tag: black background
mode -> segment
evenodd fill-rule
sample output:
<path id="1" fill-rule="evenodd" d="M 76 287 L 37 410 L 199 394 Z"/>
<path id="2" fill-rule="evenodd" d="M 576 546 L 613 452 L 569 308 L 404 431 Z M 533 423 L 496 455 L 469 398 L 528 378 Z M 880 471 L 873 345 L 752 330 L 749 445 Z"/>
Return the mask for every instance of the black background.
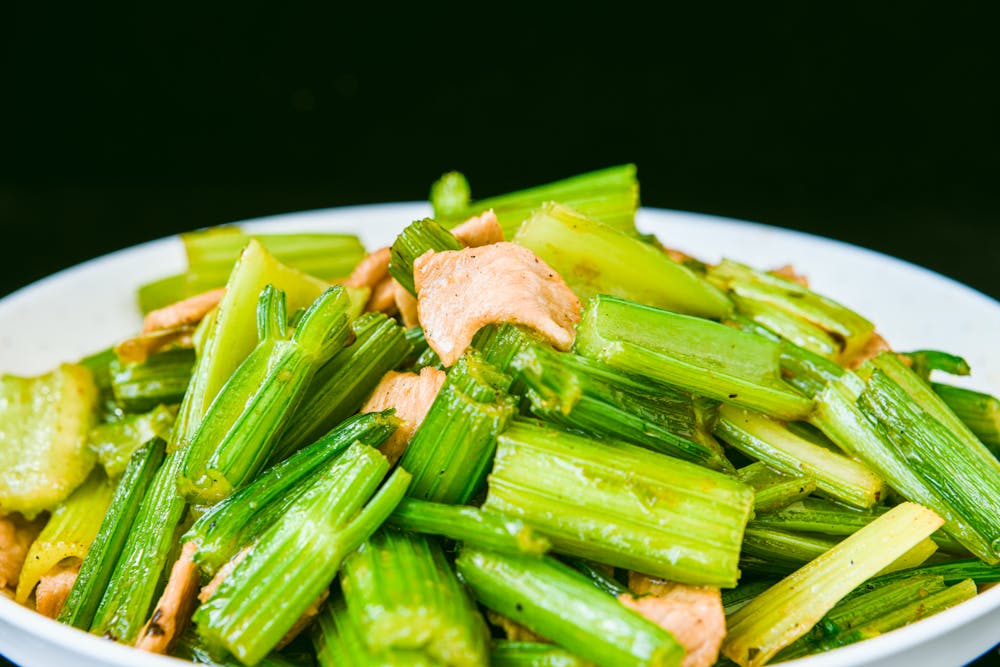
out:
<path id="1" fill-rule="evenodd" d="M 612 164 L 637 162 L 644 204 L 734 216 L 834 237 L 903 257 L 1000 297 L 1000 190 L 997 186 L 1000 106 L 996 21 L 972 3 L 688 3 L 651 12 L 613 1 L 596 11 L 580 5 L 411 3 L 405 8 L 377 2 L 309 4 L 246 1 L 241 3 L 17 4 L 0 17 L 0 233 L 0 295 L 95 255 L 179 231 L 267 214 L 346 204 L 423 199 L 432 180 L 445 170 L 461 169 L 472 181 L 474 196 L 485 196 Z"/>

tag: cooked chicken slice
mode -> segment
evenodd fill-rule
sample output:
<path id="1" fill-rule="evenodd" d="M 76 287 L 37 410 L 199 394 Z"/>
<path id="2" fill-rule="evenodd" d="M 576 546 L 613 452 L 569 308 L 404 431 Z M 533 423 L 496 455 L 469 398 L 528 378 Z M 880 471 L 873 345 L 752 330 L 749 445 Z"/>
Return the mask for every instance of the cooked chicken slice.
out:
<path id="1" fill-rule="evenodd" d="M 403 420 L 403 424 L 378 448 L 393 465 L 402 455 L 413 434 L 426 415 L 445 379 L 445 373 L 432 367 L 423 367 L 419 374 L 390 371 L 385 374 L 361 410 L 362 413 L 381 411 L 390 408 L 396 408 L 395 416 Z"/>
<path id="2" fill-rule="evenodd" d="M 530 250 L 507 241 L 482 247 L 442 252 L 427 251 L 414 262 L 414 279 L 418 297 L 418 313 L 428 344 L 439 356 L 446 367 L 451 366 L 469 346 L 476 332 L 489 323 L 513 322 L 533 328 L 559 349 L 568 350 L 572 345 L 575 333 L 574 326 L 580 319 L 581 303 L 559 274 Z"/>
<path id="3" fill-rule="evenodd" d="M 487 612 L 487 618 L 491 624 L 501 628 L 504 632 L 508 640 L 515 641 L 543 643 L 550 643 L 549 640 L 520 624 L 507 617 L 488 609 Z"/>
<path id="4" fill-rule="evenodd" d="M 873 332 L 867 343 L 852 357 L 845 360 L 843 365 L 847 368 L 851 370 L 857 369 L 866 361 L 876 356 L 882 352 L 890 350 L 891 348 L 887 341 L 877 332 Z"/>
<path id="5" fill-rule="evenodd" d="M 365 308 L 365 312 L 382 312 L 389 316 L 394 315 L 397 311 L 397 305 L 395 295 L 394 283 L 396 282 L 391 276 L 387 276 L 373 288 Z"/>
<path id="6" fill-rule="evenodd" d="M 393 279 L 393 290 L 396 306 L 406 328 L 410 328 L 419 325 L 419 321 L 417 307 L 417 299 L 410 294 L 403 286 Z"/>
<path id="7" fill-rule="evenodd" d="M 50 618 L 56 618 L 61 610 L 77 578 L 82 562 L 80 558 L 68 558 L 40 578 L 35 591 L 36 601 L 36 611 Z"/>
<path id="8" fill-rule="evenodd" d="M 475 216 L 453 228 L 451 232 L 465 247 L 478 247 L 504 241 L 503 233 L 493 209 L 490 209 L 479 216 Z"/>
<path id="9" fill-rule="evenodd" d="M 239 552 L 221 567 L 219 569 L 209 583 L 202 587 L 198 595 L 198 600 L 203 603 L 207 601 L 218 589 L 221 584 L 243 560 L 252 547 L 246 547 Z"/>
<path id="10" fill-rule="evenodd" d="M 389 275 L 390 247 L 383 247 L 367 255 L 355 268 L 343 284 L 350 287 L 368 287 L 374 289 L 384 279 Z"/>
<path id="11" fill-rule="evenodd" d="M 182 634 L 190 618 L 197 595 L 200 582 L 200 571 L 193 558 L 198 546 L 193 542 L 188 542 L 183 545 L 181 553 L 173 566 L 166 586 L 150 619 L 140 632 L 135 644 L 137 648 L 155 653 L 166 654 L 175 638 Z"/>
<path id="12" fill-rule="evenodd" d="M 720 646 L 726 633 L 725 619 L 719 587 L 695 586 L 662 580 L 631 572 L 629 578 L 629 587 L 639 598 L 627 593 L 617 596 L 620 602 L 671 633 L 687 651 L 681 667 L 708 667 L 717 661 Z"/>
<path id="13" fill-rule="evenodd" d="M 792 264 L 787 264 L 768 272 L 774 275 L 796 283 L 808 289 L 809 285 L 808 279 L 805 275 L 797 273 Z"/>
<path id="14" fill-rule="evenodd" d="M 17 515 L 0 516 L 0 589 L 15 588 L 28 551 L 41 529 L 43 522 L 38 520 L 30 522 Z"/>
<path id="15" fill-rule="evenodd" d="M 122 341 L 115 346 L 115 353 L 123 362 L 132 363 L 141 363 L 154 353 L 162 349 L 173 346 L 187 348 L 193 347 L 193 337 L 196 327 L 192 324 L 171 329 L 159 330 L 139 335 Z"/>
<path id="16" fill-rule="evenodd" d="M 173 329 L 181 327 L 195 325 L 214 308 L 218 305 L 225 293 L 225 288 L 217 288 L 188 298 L 165 307 L 149 312 L 144 319 L 142 333 Z"/>

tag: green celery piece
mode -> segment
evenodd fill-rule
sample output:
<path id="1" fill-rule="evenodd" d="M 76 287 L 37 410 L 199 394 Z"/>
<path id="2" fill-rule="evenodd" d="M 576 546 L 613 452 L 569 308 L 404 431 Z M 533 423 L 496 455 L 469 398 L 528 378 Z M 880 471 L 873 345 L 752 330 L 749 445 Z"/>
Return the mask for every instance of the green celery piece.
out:
<path id="1" fill-rule="evenodd" d="M 456 171 L 452 171 L 444 174 L 432 185 L 429 199 L 436 216 L 451 217 L 460 217 L 469 204 L 471 196 L 471 190 L 468 181 L 464 175 Z"/>
<path id="2" fill-rule="evenodd" d="M 454 667 L 485 666 L 489 664 L 488 632 L 484 621 L 448 563 L 443 550 L 432 537 L 381 529 L 344 561 L 340 581 L 349 612 L 359 627 L 370 650 L 406 650 L 424 652 L 433 662 Z"/>
<path id="3" fill-rule="evenodd" d="M 111 385 L 111 363 L 118 358 L 113 347 L 110 347 L 81 359 L 76 363 L 87 368 L 91 371 L 96 388 L 97 386 L 99 407 L 97 413 L 97 419 L 98 423 L 118 420 L 124 415 L 124 411 L 115 399 Z"/>
<path id="4" fill-rule="evenodd" d="M 787 341 L 823 358 L 833 360 L 841 357 L 842 341 L 812 323 L 799 319 L 767 302 L 730 293 L 730 298 L 735 305 L 737 312 L 777 335 L 779 339 Z"/>
<path id="5" fill-rule="evenodd" d="M 216 503 L 253 478 L 270 457 L 288 421 L 293 415 L 317 369 L 334 355 L 353 335 L 346 314 L 350 301 L 342 288 L 334 287 L 324 292 L 306 312 L 292 336 L 287 337 L 282 294 L 269 287 L 262 292 L 259 325 L 261 342 L 220 391 L 191 440 L 180 485 L 189 500 L 204 504 Z"/>
<path id="6" fill-rule="evenodd" d="M 474 337 L 473 344 L 484 360 L 504 372 L 509 372 L 512 361 L 518 354 L 529 346 L 547 344 L 534 332 L 524 327 L 510 323 L 502 323 L 484 326 Z"/>
<path id="7" fill-rule="evenodd" d="M 782 381 L 779 372 L 779 345 L 773 341 L 710 321 L 645 306 L 614 297 L 600 295 L 590 300 L 579 323 L 575 349 L 579 354 L 596 359 L 621 370 L 685 389 L 694 393 L 744 406 L 781 419 L 801 419 L 810 413 L 813 402 Z"/>
<path id="8" fill-rule="evenodd" d="M 661 250 L 626 233 L 588 217 L 562 204 L 547 203 L 529 217 L 519 228 L 512 241 L 531 250 L 559 273 L 575 293 L 583 300 L 601 294 L 612 295 L 660 308 L 702 317 L 720 319 L 732 312 L 732 303 L 723 292 L 685 266 L 672 260 Z"/>
<path id="9" fill-rule="evenodd" d="M 423 652 L 413 651 L 403 651 L 384 649 L 375 651 L 371 650 L 365 641 L 362 628 L 357 625 L 356 621 L 348 611 L 346 604 L 341 596 L 324 606 L 312 627 L 311 640 L 319 667 L 342 667 L 355 665 L 370 667 L 440 667 L 440 663 L 429 659 Z"/>
<path id="10" fill-rule="evenodd" d="M 680 665 L 685 650 L 671 634 L 620 604 L 616 598 L 598 589 L 583 575 L 566 565 L 548 557 L 542 558 L 518 557 L 473 549 L 465 546 L 456 561 L 459 574 L 479 601 L 488 607 L 582 657 L 596 663 L 627 667 Z"/>
<path id="11" fill-rule="evenodd" d="M 741 582 L 737 587 L 730 589 L 722 589 L 721 594 L 724 610 L 726 617 L 730 616 L 776 583 L 776 580 L 766 579 Z"/>
<path id="12" fill-rule="evenodd" d="M 176 409 L 158 405 L 147 413 L 125 415 L 118 421 L 100 424 L 91 429 L 88 438 L 89 445 L 94 451 L 109 478 L 116 479 L 123 474 L 134 452 L 154 438 L 167 439 L 175 419 Z"/>
<path id="13" fill-rule="evenodd" d="M 840 599 L 924 540 L 943 523 L 934 512 L 914 503 L 903 503 L 776 584 L 734 613 L 727 621 L 728 633 L 722 645 L 722 654 L 743 667 L 755 667 L 765 664 L 779 651 L 806 633 L 827 614 Z"/>
<path id="14" fill-rule="evenodd" d="M 451 233 L 432 219 L 421 219 L 413 222 L 400 233 L 390 248 L 390 258 L 389 272 L 392 277 L 411 294 L 416 296 L 413 274 L 413 264 L 415 260 L 429 250 L 440 251 L 461 250 L 463 246 Z"/>
<path id="15" fill-rule="evenodd" d="M 188 386 L 195 363 L 195 353 L 189 349 L 172 349 L 152 355 L 143 362 L 131 364 L 124 363 L 117 359 L 111 363 L 111 386 L 116 400 L 128 412 L 146 412 L 161 404 L 167 405 L 180 403 Z"/>
<path id="16" fill-rule="evenodd" d="M 747 525 L 742 546 L 740 566 L 745 571 L 752 572 L 756 575 L 777 576 L 785 576 L 826 552 L 838 543 L 838 539 L 822 536 L 808 535 L 759 526 L 751 522 Z"/>
<path id="17" fill-rule="evenodd" d="M 177 658 L 195 663 L 212 667 L 244 667 L 243 663 L 230 655 L 213 655 L 202 643 L 194 630 L 189 627 L 176 641 L 171 650 L 171 656 Z M 310 667 L 314 664 L 311 660 L 303 661 L 287 657 L 279 652 L 271 652 L 253 667 Z"/>
<path id="18" fill-rule="evenodd" d="M 415 532 L 442 536 L 481 548 L 506 553 L 541 556 L 548 552 L 551 546 L 548 540 L 517 519 L 467 506 L 435 503 L 409 498 L 402 501 L 387 521 L 388 525 Z"/>
<path id="19" fill-rule="evenodd" d="M 875 585 L 884 585 L 898 580 L 916 576 L 931 575 L 943 577 L 945 583 L 951 585 L 969 578 L 977 583 L 991 583 L 1000 582 L 1000 565 L 989 565 L 976 558 L 965 559 L 919 566 L 914 568 L 880 575 L 868 583 Z"/>
<path id="20" fill-rule="evenodd" d="M 866 345 L 874 332 L 874 324 L 846 307 L 795 282 L 770 273 L 759 271 L 737 262 L 726 259 L 708 270 L 709 280 L 730 291 L 750 307 L 743 314 L 781 335 L 784 331 L 790 333 L 789 340 L 814 352 L 838 361 L 852 357 Z M 781 316 L 789 316 L 810 328 L 816 335 L 796 340 L 795 331 L 806 332 L 791 325 L 787 328 L 780 326 L 791 322 Z M 833 345 L 832 349 L 823 350 L 825 342 Z"/>
<path id="21" fill-rule="evenodd" d="M 932 383 L 933 390 L 968 427 L 979 440 L 992 452 L 995 457 L 1000 458 L 1000 400 L 989 394 L 940 383 Z"/>
<path id="22" fill-rule="evenodd" d="M 83 560 L 101 525 L 101 519 L 106 513 L 114 493 L 114 487 L 100 469 L 94 469 L 86 481 L 54 509 L 45 526 L 29 548 L 17 582 L 16 601 L 24 605 L 40 579 L 67 558 Z"/>
<path id="23" fill-rule="evenodd" d="M 936 370 L 956 376 L 967 376 L 971 374 L 971 368 L 968 362 L 962 357 L 941 351 L 933 350 L 917 350 L 911 352 L 901 353 L 910 360 L 912 370 L 919 376 L 925 380 L 929 380 L 932 371 Z"/>
<path id="24" fill-rule="evenodd" d="M 628 588 L 612 576 L 600 565 L 584 559 L 566 556 L 563 556 L 560 560 L 587 577 L 594 586 L 601 590 L 614 596 L 629 592 Z"/>
<path id="25" fill-rule="evenodd" d="M 97 458 L 87 445 L 87 433 L 96 421 L 99 393 L 91 371 L 82 365 L 64 364 L 44 375 L 31 378 L 0 375 L 0 471 L 0 513 L 19 512 L 30 519 L 42 511 L 53 509 L 86 480 Z"/>
<path id="26" fill-rule="evenodd" d="M 773 468 L 762 462 L 756 462 L 735 471 L 737 478 L 751 487 L 755 493 L 754 513 L 769 512 L 789 505 L 810 495 L 816 488 L 816 480 L 802 473 L 786 473 Z"/>
<path id="27" fill-rule="evenodd" d="M 373 534 L 402 498 L 410 479 L 405 470 L 399 469 L 375 492 L 389 468 L 388 461 L 375 448 L 356 442 L 330 465 L 292 505 L 286 513 L 266 531 L 211 597 L 198 608 L 193 617 L 200 637 L 213 649 L 223 647 L 245 664 L 254 664 L 267 654 L 335 577 L 344 559 Z"/>
<path id="28" fill-rule="evenodd" d="M 393 320 L 380 313 L 367 313 L 352 322 L 355 341 L 338 352 L 317 370 L 301 402 L 290 419 L 280 443 L 272 457 L 272 461 L 284 459 L 289 453 L 312 442 L 358 410 L 386 373 L 399 365 L 411 349 L 403 329 Z"/>
<path id="29" fill-rule="evenodd" d="M 737 562 L 744 529 L 752 511 L 753 493 L 745 484 L 717 472 L 626 443 L 608 439 L 600 441 L 517 419 L 500 437 L 484 509 L 521 519 L 551 540 L 555 551 L 686 583 L 734 587 L 738 578 Z"/>
<path id="30" fill-rule="evenodd" d="M 137 299 L 140 310 L 144 314 L 164 307 L 191 296 L 187 286 L 187 274 L 175 274 L 141 285 L 137 292 Z"/>
<path id="31" fill-rule="evenodd" d="M 287 312 L 295 312 L 312 304 L 326 288 L 327 284 L 280 263 L 257 240 L 251 240 L 241 254 L 226 284 L 226 293 L 218 307 L 218 313 L 209 331 L 205 333 L 197 364 L 178 418 L 179 436 L 170 440 L 170 450 L 184 447 L 197 428 L 203 416 L 221 388 L 258 343 L 256 326 L 258 297 L 268 284 L 285 294 Z"/>
<path id="32" fill-rule="evenodd" d="M 491 655 L 490 663 L 492 667 L 591 667 L 592 663 L 576 656 L 565 650 L 546 643 L 529 642 L 505 640 L 494 640 Z"/>
<path id="33" fill-rule="evenodd" d="M 445 203 L 432 195 L 435 217 L 444 225 L 450 228 L 472 217 L 493 208 L 506 238 L 511 238 L 521 224 L 533 211 L 547 201 L 559 201 L 624 232 L 635 234 L 634 220 L 639 204 L 639 190 L 635 165 L 627 164 L 589 172 L 551 183 L 471 202 L 461 209 L 451 205 L 457 198 L 450 200 L 448 204 L 439 208 L 438 203 Z M 443 178 L 455 179 L 447 173 Z"/>
<path id="34" fill-rule="evenodd" d="M 514 399 L 507 395 L 506 389 L 510 386 L 510 378 L 485 361 L 473 350 L 465 354 L 449 370 L 445 382 L 404 452 L 399 464 L 414 476 L 408 496 L 418 499 L 463 505 L 481 488 L 493 459 L 497 438 L 516 413 Z"/>
<path id="35" fill-rule="evenodd" d="M 249 544 L 274 523 L 310 484 L 310 480 L 333 459 L 341 454 L 356 440 L 377 448 L 398 426 L 399 420 L 391 415 L 391 411 L 359 414 L 349 418 L 310 446 L 304 448 L 261 474 L 254 481 L 213 506 L 198 518 L 184 536 L 184 541 L 193 541 L 199 546 L 194 558 L 205 573 L 213 575 L 241 549 Z"/>
<path id="36" fill-rule="evenodd" d="M 143 498 L 165 456 L 165 442 L 158 438 L 153 438 L 138 448 L 131 456 L 111 499 L 109 508 L 88 550 L 76 579 L 58 618 L 59 622 L 73 626 L 86 631 L 90 629 L 93 618 L 137 514 Z"/>
<path id="37" fill-rule="evenodd" d="M 806 474 L 815 480 L 818 492 L 840 502 L 863 509 L 871 507 L 882 499 L 886 492 L 885 483 L 874 471 L 864 464 L 798 436 L 779 422 L 758 414 L 731 406 L 724 406 L 719 412 L 716 434 L 736 449 L 787 474 Z"/>

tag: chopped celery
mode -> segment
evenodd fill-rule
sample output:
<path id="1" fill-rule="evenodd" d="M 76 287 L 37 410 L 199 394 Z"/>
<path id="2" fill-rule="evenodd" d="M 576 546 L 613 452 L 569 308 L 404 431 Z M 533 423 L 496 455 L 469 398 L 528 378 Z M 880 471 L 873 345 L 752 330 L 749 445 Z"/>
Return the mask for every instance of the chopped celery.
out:
<path id="1" fill-rule="evenodd" d="M 629 592 L 628 588 L 608 573 L 613 572 L 613 568 L 608 568 L 584 559 L 567 556 L 563 556 L 560 560 L 587 577 L 590 582 L 600 590 L 615 596 Z"/>
<path id="2" fill-rule="evenodd" d="M 752 521 L 746 528 L 741 551 L 741 568 L 759 575 L 783 576 L 792 572 L 831 549 L 839 540 L 825 536 L 815 536 L 774 529 L 769 527 L 755 526 Z"/>
<path id="3" fill-rule="evenodd" d="M 31 378 L 25 378 L 6 375 L 0 377 L 0 471 L 0 513 L 19 512 L 30 519 L 43 510 L 53 509 L 87 479 L 96 459 L 95 454 L 87 445 L 87 434 L 94 423 L 98 406 L 98 390 L 91 371 L 81 365 L 64 364 L 48 374 Z"/>
<path id="4" fill-rule="evenodd" d="M 598 441 L 524 421 L 515 421 L 500 437 L 484 509 L 518 517 L 550 539 L 556 551 L 681 582 L 696 584 L 735 586 L 738 576 L 737 562 L 744 528 L 752 510 L 754 492 L 743 483 L 711 470 L 611 439 Z"/>
<path id="5" fill-rule="evenodd" d="M 727 617 L 733 614 L 777 582 L 768 578 L 741 583 L 737 587 L 730 589 L 722 589 L 721 595 L 724 608 L 724 612 Z"/>
<path id="6" fill-rule="evenodd" d="M 416 296 L 413 274 L 413 264 L 415 260 L 429 250 L 439 251 L 460 250 L 463 246 L 454 236 L 434 220 L 425 219 L 415 221 L 405 228 L 397 237 L 390 249 L 391 255 L 389 271 L 393 278 L 412 295 Z"/>
<path id="7" fill-rule="evenodd" d="M 910 569 L 880 575 L 869 583 L 879 585 L 914 576 L 931 575 L 942 576 L 946 584 L 954 584 L 969 578 L 977 583 L 991 583 L 1000 582 L 1000 565 L 988 565 L 977 559 L 971 558 L 940 563 L 925 565 Z"/>
<path id="8" fill-rule="evenodd" d="M 752 487 L 755 493 L 755 502 L 754 509 L 756 513 L 769 512 L 789 505 L 811 494 L 816 488 L 816 480 L 800 472 L 790 473 L 782 472 L 762 462 L 755 462 L 736 471 L 738 479 Z"/>
<path id="9" fill-rule="evenodd" d="M 588 302 L 579 325 L 575 346 L 578 353 L 604 362 L 621 370 L 680 387 L 695 393 L 751 408 L 781 419 L 799 419 L 809 415 L 813 402 L 782 381 L 779 372 L 779 345 L 771 340 L 713 322 L 645 306 L 614 297 L 599 295 Z"/>
<path id="10" fill-rule="evenodd" d="M 788 474 L 805 474 L 814 479 L 819 492 L 826 496 L 852 506 L 862 508 L 871 507 L 882 498 L 886 490 L 883 480 L 866 465 L 796 435 L 780 423 L 762 415 L 731 406 L 723 406 L 715 432 L 729 444 L 744 453 Z"/>
<path id="11" fill-rule="evenodd" d="M 453 171 L 444 174 L 432 184 L 429 199 L 434 211 L 435 215 L 443 217 L 460 217 L 470 202 L 471 190 L 467 179 L 461 172 Z"/>
<path id="12" fill-rule="evenodd" d="M 936 370 L 958 376 L 968 376 L 971 372 L 971 367 L 965 359 L 959 356 L 936 350 L 919 350 L 902 354 L 910 360 L 912 370 L 919 376 L 925 380 L 929 380 L 932 371 Z"/>
<path id="13" fill-rule="evenodd" d="M 934 391 L 996 457 L 1000 458 L 1000 401 L 992 395 L 967 389 L 939 383 L 931 383 Z"/>
<path id="14" fill-rule="evenodd" d="M 413 651 L 373 650 L 367 645 L 362 634 L 362 630 L 348 611 L 344 599 L 338 598 L 325 605 L 318 617 L 311 634 L 313 647 L 319 667 L 369 666 L 374 667 L 440 667 L 439 663 L 430 660 L 421 653 Z"/>
<path id="15" fill-rule="evenodd" d="M 161 404 L 166 405 L 180 403 L 190 380 L 195 361 L 195 353 L 189 349 L 173 349 L 154 354 L 141 363 L 126 364 L 116 359 L 111 365 L 111 385 L 115 398 L 127 412 L 145 412 Z"/>
<path id="16" fill-rule="evenodd" d="M 630 667 L 680 665 L 685 650 L 671 634 L 620 604 L 617 599 L 594 586 L 584 575 L 551 558 L 516 557 L 464 547 L 456 562 L 459 574 L 471 588 L 476 598 L 486 606 L 584 658 L 602 664 Z"/>
<path id="17" fill-rule="evenodd" d="M 599 294 L 613 295 L 652 306 L 703 317 L 718 319 L 727 315 L 732 309 L 732 303 L 720 290 L 686 267 L 672 260 L 661 250 L 613 227 L 601 223 L 561 204 L 547 203 L 531 215 L 518 230 L 512 241 L 530 249 L 560 274 L 574 292 L 583 300 Z"/>
<path id="18" fill-rule="evenodd" d="M 343 562 L 341 584 L 349 612 L 356 622 L 370 650 L 405 650 L 423 652 L 430 660 L 443 665 L 458 667 L 486 666 L 489 662 L 487 626 L 446 560 L 444 552 L 432 537 L 382 529 Z"/>
<path id="19" fill-rule="evenodd" d="M 491 667 L 591 667 L 591 663 L 551 644 L 531 642 L 504 640 L 494 640 L 490 661 Z"/>
<path id="20" fill-rule="evenodd" d="M 175 418 L 176 409 L 158 405 L 147 413 L 125 415 L 118 421 L 100 424 L 91 430 L 88 437 L 89 445 L 96 453 L 99 461 L 110 478 L 117 478 L 123 473 L 131 458 L 133 453 L 146 443 L 155 438 L 167 439 Z"/>
<path id="21" fill-rule="evenodd" d="M 417 532 L 443 536 L 469 544 L 475 547 L 497 551 L 539 556 L 543 555 L 551 548 L 548 540 L 523 524 L 520 520 L 472 507 L 429 502 L 413 499 L 404 499 L 389 518 L 387 523 L 396 527 Z"/>
<path id="22" fill-rule="evenodd" d="M 115 490 L 108 509 L 83 561 L 80 571 L 58 618 L 60 622 L 85 630 L 89 630 L 96 610 L 116 564 L 147 489 L 165 457 L 165 442 L 157 437 L 142 445 L 133 453 Z"/>

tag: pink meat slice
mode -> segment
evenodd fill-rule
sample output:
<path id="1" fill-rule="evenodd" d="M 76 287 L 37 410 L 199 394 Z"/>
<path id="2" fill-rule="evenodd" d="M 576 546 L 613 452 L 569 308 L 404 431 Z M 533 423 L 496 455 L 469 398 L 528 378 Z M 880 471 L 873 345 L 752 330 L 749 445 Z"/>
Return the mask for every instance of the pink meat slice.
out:
<path id="1" fill-rule="evenodd" d="M 504 241 L 502 229 L 493 210 L 489 210 L 480 215 L 473 217 L 460 224 L 451 230 L 452 234 L 466 247 L 479 247 Z"/>
<path id="2" fill-rule="evenodd" d="M 395 415 L 404 422 L 379 448 L 392 465 L 402 456 L 413 434 L 426 415 L 445 379 L 445 373 L 433 367 L 423 367 L 419 374 L 390 371 L 383 377 L 361 410 L 362 413 L 382 411 L 391 408 L 395 408 Z"/>

